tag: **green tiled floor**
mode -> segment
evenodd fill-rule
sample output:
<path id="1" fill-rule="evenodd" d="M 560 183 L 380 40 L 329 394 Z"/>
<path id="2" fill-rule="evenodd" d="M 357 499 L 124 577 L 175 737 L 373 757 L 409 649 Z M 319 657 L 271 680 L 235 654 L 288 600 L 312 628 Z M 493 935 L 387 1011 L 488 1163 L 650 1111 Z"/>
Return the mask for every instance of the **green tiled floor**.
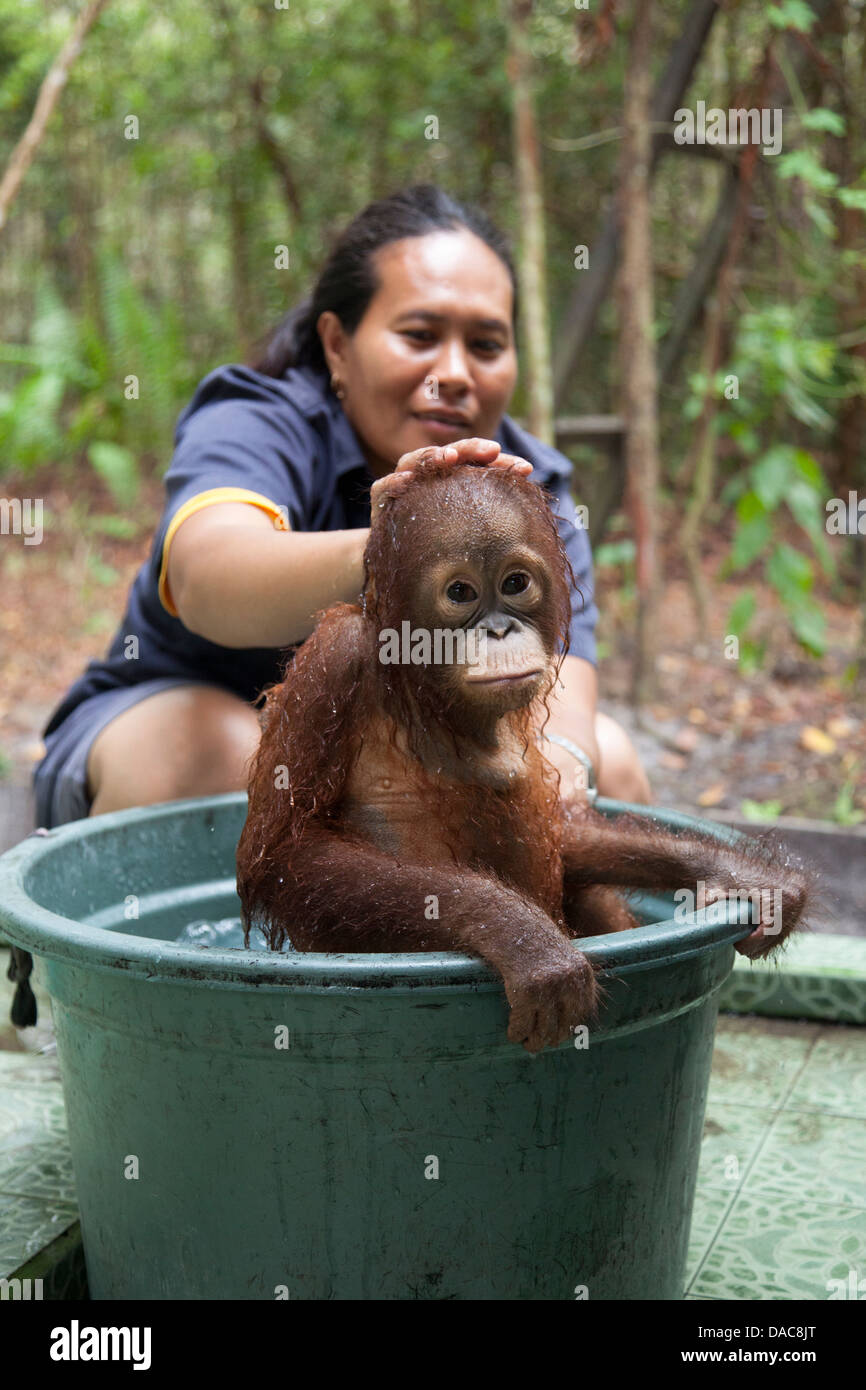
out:
<path id="1" fill-rule="evenodd" d="M 719 1021 L 690 1246 L 687 1297 L 703 1299 L 828 1299 L 828 1281 L 866 1273 L 866 1027 L 724 1015 Z M 0 963 L 0 1275 L 26 1274 L 46 1279 L 46 1296 L 79 1296 L 81 1277 L 74 1190 L 56 1056 L 24 1051 L 7 1021 L 11 989 L 4 977 L 9 951 L 1 950 Z M 48 1008 L 37 978 L 37 997 L 43 1018 Z"/>
<path id="2" fill-rule="evenodd" d="M 866 1271 L 866 1028 L 728 1015 L 719 1018 L 690 1246 L 688 1296 L 716 1299 L 828 1299 L 828 1280 L 847 1279 L 852 1268 L 860 1279 Z"/>
<path id="3" fill-rule="evenodd" d="M 66 1122 L 56 1054 L 22 1049 L 21 1037 L 8 1021 L 13 987 L 6 980 L 9 950 L 0 950 L 0 1187 L 0 1276 L 42 1278 L 44 1297 L 82 1297 L 84 1286 L 75 1187 L 66 1135 Z M 27 1043 L 34 1049 L 50 1038 L 50 1030 L 40 1022 L 38 1029 L 27 1030 Z M 35 989 L 41 1021 L 49 1017 L 49 1003 L 36 972 Z"/>

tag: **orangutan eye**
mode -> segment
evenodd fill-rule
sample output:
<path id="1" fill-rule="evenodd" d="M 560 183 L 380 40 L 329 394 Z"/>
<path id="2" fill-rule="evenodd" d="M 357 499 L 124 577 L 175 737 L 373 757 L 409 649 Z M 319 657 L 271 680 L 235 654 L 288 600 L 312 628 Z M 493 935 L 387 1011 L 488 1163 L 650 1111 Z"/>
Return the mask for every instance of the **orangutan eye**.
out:
<path id="1" fill-rule="evenodd" d="M 478 595 L 472 586 L 462 581 L 454 581 L 446 590 L 447 597 L 452 601 L 459 604 L 469 603 L 477 600 Z"/>
<path id="2" fill-rule="evenodd" d="M 502 593 L 509 596 L 515 595 L 523 592 L 528 588 L 530 581 L 529 576 L 523 572 L 514 572 L 506 577 L 501 586 Z"/>

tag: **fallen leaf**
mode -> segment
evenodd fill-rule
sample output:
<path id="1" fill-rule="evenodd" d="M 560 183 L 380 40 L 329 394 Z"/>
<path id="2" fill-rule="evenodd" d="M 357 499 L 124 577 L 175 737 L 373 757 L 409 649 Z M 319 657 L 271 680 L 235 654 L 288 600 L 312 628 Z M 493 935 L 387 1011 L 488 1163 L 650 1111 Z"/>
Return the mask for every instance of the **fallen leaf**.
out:
<path id="1" fill-rule="evenodd" d="M 688 712 L 688 719 L 692 724 L 701 725 L 707 723 L 707 716 L 704 710 L 698 707 L 693 707 Z"/>
<path id="2" fill-rule="evenodd" d="M 699 735 L 696 729 L 688 726 L 684 726 L 675 735 L 673 741 L 677 749 L 682 752 L 689 753 L 693 752 L 699 741 Z"/>
<path id="3" fill-rule="evenodd" d="M 836 743 L 828 734 L 815 726 L 807 725 L 801 730 L 799 742 L 804 749 L 822 755 L 833 753 L 836 749 Z"/>
<path id="4" fill-rule="evenodd" d="M 699 805 L 706 807 L 714 806 L 724 799 L 726 792 L 726 784 L 722 782 L 713 785 L 700 793 L 697 799 Z"/>
<path id="5" fill-rule="evenodd" d="M 672 672 L 676 673 L 682 670 L 685 664 L 685 657 L 674 653 L 661 653 L 658 658 L 658 666 L 660 670 Z"/>
<path id="6" fill-rule="evenodd" d="M 843 738 L 854 731 L 855 726 L 852 720 L 844 716 L 840 716 L 832 718 L 828 721 L 826 727 L 828 734 L 835 738 Z"/>

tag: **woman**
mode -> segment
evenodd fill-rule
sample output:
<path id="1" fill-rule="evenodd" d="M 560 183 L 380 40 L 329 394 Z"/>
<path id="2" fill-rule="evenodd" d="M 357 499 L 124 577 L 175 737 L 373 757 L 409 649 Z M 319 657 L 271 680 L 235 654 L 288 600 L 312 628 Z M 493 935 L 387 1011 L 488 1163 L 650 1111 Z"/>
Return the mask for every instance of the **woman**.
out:
<path id="1" fill-rule="evenodd" d="M 571 644 L 547 731 L 556 739 L 546 749 L 562 772 L 564 796 L 585 785 L 590 764 L 603 795 L 648 802 L 649 786 L 629 737 L 613 720 L 597 712 L 591 560 L 586 533 L 569 523 L 569 460 L 518 428 L 505 413 L 518 375 L 515 349 L 516 281 L 506 243 L 480 212 L 462 207 L 432 185 L 419 185 L 370 205 L 354 221 L 332 251 L 310 300 L 286 316 L 255 366 L 225 365 L 206 376 L 177 422 L 174 459 L 166 476 L 167 503 L 148 560 L 134 580 L 125 617 L 105 659 L 91 663 L 57 708 L 45 731 L 46 754 L 35 773 L 37 824 L 50 827 L 93 813 L 243 788 L 260 729 L 254 705 L 263 686 L 280 678 L 281 650 L 308 637 L 317 611 L 338 600 L 356 600 L 362 587 L 363 555 L 376 479 L 419 463 L 419 450 L 452 448 L 448 459 L 521 468 L 556 493 L 561 528 L 584 599 L 575 594 Z"/>

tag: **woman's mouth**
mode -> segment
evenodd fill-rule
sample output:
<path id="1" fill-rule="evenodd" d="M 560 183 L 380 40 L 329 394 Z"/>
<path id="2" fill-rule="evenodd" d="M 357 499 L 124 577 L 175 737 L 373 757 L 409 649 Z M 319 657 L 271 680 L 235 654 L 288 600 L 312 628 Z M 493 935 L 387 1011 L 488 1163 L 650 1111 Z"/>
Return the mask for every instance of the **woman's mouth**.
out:
<path id="1" fill-rule="evenodd" d="M 469 424 L 466 420 L 446 412 L 434 412 L 426 413 L 415 412 L 414 416 L 430 433 L 436 439 L 442 438 L 449 439 L 468 437 L 471 433 Z"/>

